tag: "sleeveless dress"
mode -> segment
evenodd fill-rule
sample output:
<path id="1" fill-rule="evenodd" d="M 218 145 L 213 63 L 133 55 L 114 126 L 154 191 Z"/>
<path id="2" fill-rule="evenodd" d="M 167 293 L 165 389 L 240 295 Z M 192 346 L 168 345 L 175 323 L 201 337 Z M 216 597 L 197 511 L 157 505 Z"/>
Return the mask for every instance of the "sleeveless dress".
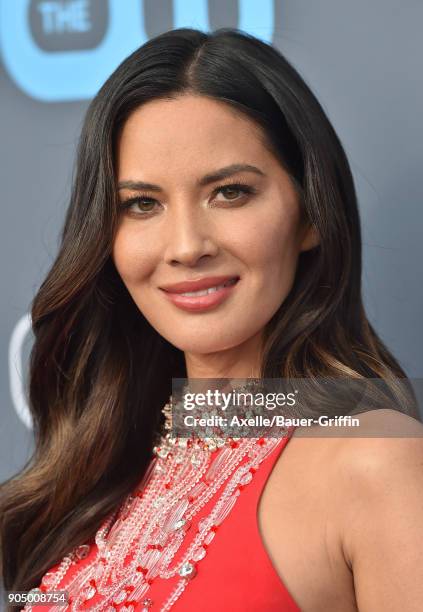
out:
<path id="1" fill-rule="evenodd" d="M 299 608 L 279 576 L 264 546 L 259 530 L 257 519 L 257 510 L 262 491 L 277 460 L 289 441 L 295 428 L 289 428 L 286 436 L 278 439 L 276 444 L 255 470 L 251 479 L 242 489 L 236 501 L 215 531 L 212 541 L 206 546 L 207 552 L 196 566 L 196 572 L 176 601 L 169 603 L 169 596 L 181 579 L 180 574 L 167 579 L 159 578 L 153 581 L 146 595 L 137 600 L 133 598 L 119 603 L 108 604 L 95 608 L 109 612 L 159 612 L 170 609 L 174 612 L 194 611 L 211 612 L 221 611 L 228 612 L 301 612 Z M 73 576 L 91 562 L 98 553 L 94 538 L 86 546 L 86 555 L 74 562 L 67 572 L 65 579 L 55 586 L 53 590 L 66 590 L 66 585 Z M 37 612 L 56 611 L 68 612 L 73 609 L 70 604 L 60 606 L 36 605 L 24 607 L 25 611 Z M 216 503 L 217 492 L 195 516 L 195 526 L 199 523 Z M 98 602 L 97 596 L 90 596 L 89 600 L 77 607 L 78 611 L 94 609 Z M 182 556 L 189 544 L 189 538 L 185 538 L 176 557 Z M 59 563 L 48 572 L 57 571 Z"/>

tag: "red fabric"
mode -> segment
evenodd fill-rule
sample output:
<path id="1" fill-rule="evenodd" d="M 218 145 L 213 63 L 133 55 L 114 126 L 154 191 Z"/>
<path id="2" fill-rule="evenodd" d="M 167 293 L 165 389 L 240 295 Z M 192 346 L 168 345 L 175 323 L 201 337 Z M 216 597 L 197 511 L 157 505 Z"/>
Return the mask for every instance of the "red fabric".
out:
<path id="1" fill-rule="evenodd" d="M 236 503 L 229 514 L 218 528 L 214 539 L 208 546 L 206 556 L 196 564 L 197 574 L 190 581 L 182 594 L 172 608 L 172 612 L 194 611 L 211 612 L 221 611 L 236 612 L 300 612 L 299 608 L 278 575 L 263 544 L 258 528 L 257 517 L 257 506 L 264 486 L 277 459 L 293 434 L 291 429 L 290 436 L 281 439 L 279 443 L 260 465 L 252 480 L 242 491 Z M 149 598 L 154 602 L 148 612 L 159 612 L 180 579 L 178 575 L 168 580 L 156 578 L 144 598 Z M 92 559 L 96 552 L 96 546 L 93 544 L 89 555 L 72 567 L 66 578 L 66 583 L 72 574 Z M 208 514 L 220 492 L 220 491 L 202 508 L 193 521 L 194 528 L 200 519 Z M 191 531 L 195 534 L 195 528 L 187 532 L 187 537 L 172 564 L 173 567 L 190 543 L 191 539 L 188 535 Z M 98 600 L 96 596 L 86 602 L 85 610 L 96 604 Z M 46 612 L 49 608 L 45 606 L 33 606 L 33 612 Z M 134 609 L 139 612 L 144 608 L 140 601 Z M 59 584 L 58 589 L 64 588 Z"/>

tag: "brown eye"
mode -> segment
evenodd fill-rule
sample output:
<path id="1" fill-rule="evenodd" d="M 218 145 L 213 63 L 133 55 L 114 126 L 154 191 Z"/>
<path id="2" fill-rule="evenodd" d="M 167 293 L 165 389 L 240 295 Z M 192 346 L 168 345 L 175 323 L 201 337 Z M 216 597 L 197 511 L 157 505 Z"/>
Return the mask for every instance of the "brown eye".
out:
<path id="1" fill-rule="evenodd" d="M 235 193 L 235 196 L 240 193 L 240 189 L 231 187 L 227 187 L 222 190 L 226 196 L 227 198 L 229 195 L 229 199 L 236 199 L 236 196 L 235 198 L 231 197 L 232 194 L 232 197 Z"/>
<path id="2" fill-rule="evenodd" d="M 256 193 L 255 189 L 249 185 L 245 184 L 240 184 L 236 184 L 224 185 L 219 187 L 215 190 L 215 194 L 222 193 L 224 197 L 228 201 L 236 201 L 241 199 L 245 196 Z"/>
<path id="3" fill-rule="evenodd" d="M 132 206 L 133 206 L 137 207 L 135 208 L 144 212 L 150 212 L 151 209 L 149 209 L 145 210 L 144 206 L 154 206 L 154 201 L 150 200 L 150 201 L 145 199 L 139 198 L 133 202 Z"/>
<path id="4" fill-rule="evenodd" d="M 145 197 L 137 196 L 124 201 L 121 204 L 122 209 L 127 211 L 135 215 L 142 216 L 147 215 L 152 212 L 153 212 L 156 201 L 153 199 Z"/>

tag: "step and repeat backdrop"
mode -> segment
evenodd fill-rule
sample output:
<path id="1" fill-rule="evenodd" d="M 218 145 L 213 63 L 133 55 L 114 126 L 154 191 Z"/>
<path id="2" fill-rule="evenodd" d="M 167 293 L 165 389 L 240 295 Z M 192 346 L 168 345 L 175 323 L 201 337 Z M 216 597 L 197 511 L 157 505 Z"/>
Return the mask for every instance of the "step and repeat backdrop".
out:
<path id="1" fill-rule="evenodd" d="M 0 366 L 1 386 L 0 481 L 17 472 L 29 458 L 33 447 L 31 421 L 25 396 L 28 357 L 32 342 L 29 314 L 30 302 L 54 257 L 69 195 L 73 160 L 82 120 L 90 99 L 122 59 L 148 39 L 167 29 L 189 26 L 207 30 L 234 26 L 274 44 L 286 55 L 313 89 L 334 125 L 344 145 L 352 167 L 360 203 L 364 245 L 364 291 L 367 310 L 371 321 L 411 378 L 423 378 L 423 333 L 422 328 L 423 286 L 421 281 L 423 201 L 421 170 L 423 166 L 423 139 L 420 124 L 423 105 L 423 84 L 421 75 L 423 3 L 413 0 L 354 0 L 125 0 L 0 0 L 1 176 L 1 343 Z"/>

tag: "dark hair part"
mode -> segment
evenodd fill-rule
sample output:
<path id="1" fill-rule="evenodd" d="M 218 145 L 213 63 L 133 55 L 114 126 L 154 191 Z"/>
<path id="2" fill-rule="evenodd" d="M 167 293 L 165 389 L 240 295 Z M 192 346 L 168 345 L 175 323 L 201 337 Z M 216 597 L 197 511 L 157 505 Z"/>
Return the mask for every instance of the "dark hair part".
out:
<path id="1" fill-rule="evenodd" d="M 340 141 L 316 98 L 289 62 L 275 48 L 239 30 L 224 28 L 208 34 L 194 29 L 180 28 L 161 34 L 140 47 L 116 69 L 90 104 L 81 133 L 71 198 L 56 260 L 33 301 L 32 318 L 35 341 L 31 355 L 29 397 L 36 443 L 34 454 L 20 473 L 2 485 L 1 534 L 4 588 L 24 591 L 38 585 L 43 574 L 75 546 L 91 539 L 103 519 L 116 508 L 144 475 L 162 418 L 161 410 L 172 391 L 172 377 L 186 377 L 184 354 L 158 334 L 140 313 L 121 280 L 110 257 L 118 217 L 114 165 L 115 143 L 120 130 L 131 112 L 149 100 L 171 98 L 188 93 L 210 97 L 224 102 L 253 119 L 263 130 L 266 143 L 286 169 L 300 193 L 303 213 L 320 235 L 320 245 L 300 255 L 295 281 L 289 294 L 267 326 L 261 376 L 265 378 L 336 376 L 381 378 L 391 382 L 406 375 L 367 320 L 361 298 L 361 237 L 356 195 L 350 168 Z"/>

